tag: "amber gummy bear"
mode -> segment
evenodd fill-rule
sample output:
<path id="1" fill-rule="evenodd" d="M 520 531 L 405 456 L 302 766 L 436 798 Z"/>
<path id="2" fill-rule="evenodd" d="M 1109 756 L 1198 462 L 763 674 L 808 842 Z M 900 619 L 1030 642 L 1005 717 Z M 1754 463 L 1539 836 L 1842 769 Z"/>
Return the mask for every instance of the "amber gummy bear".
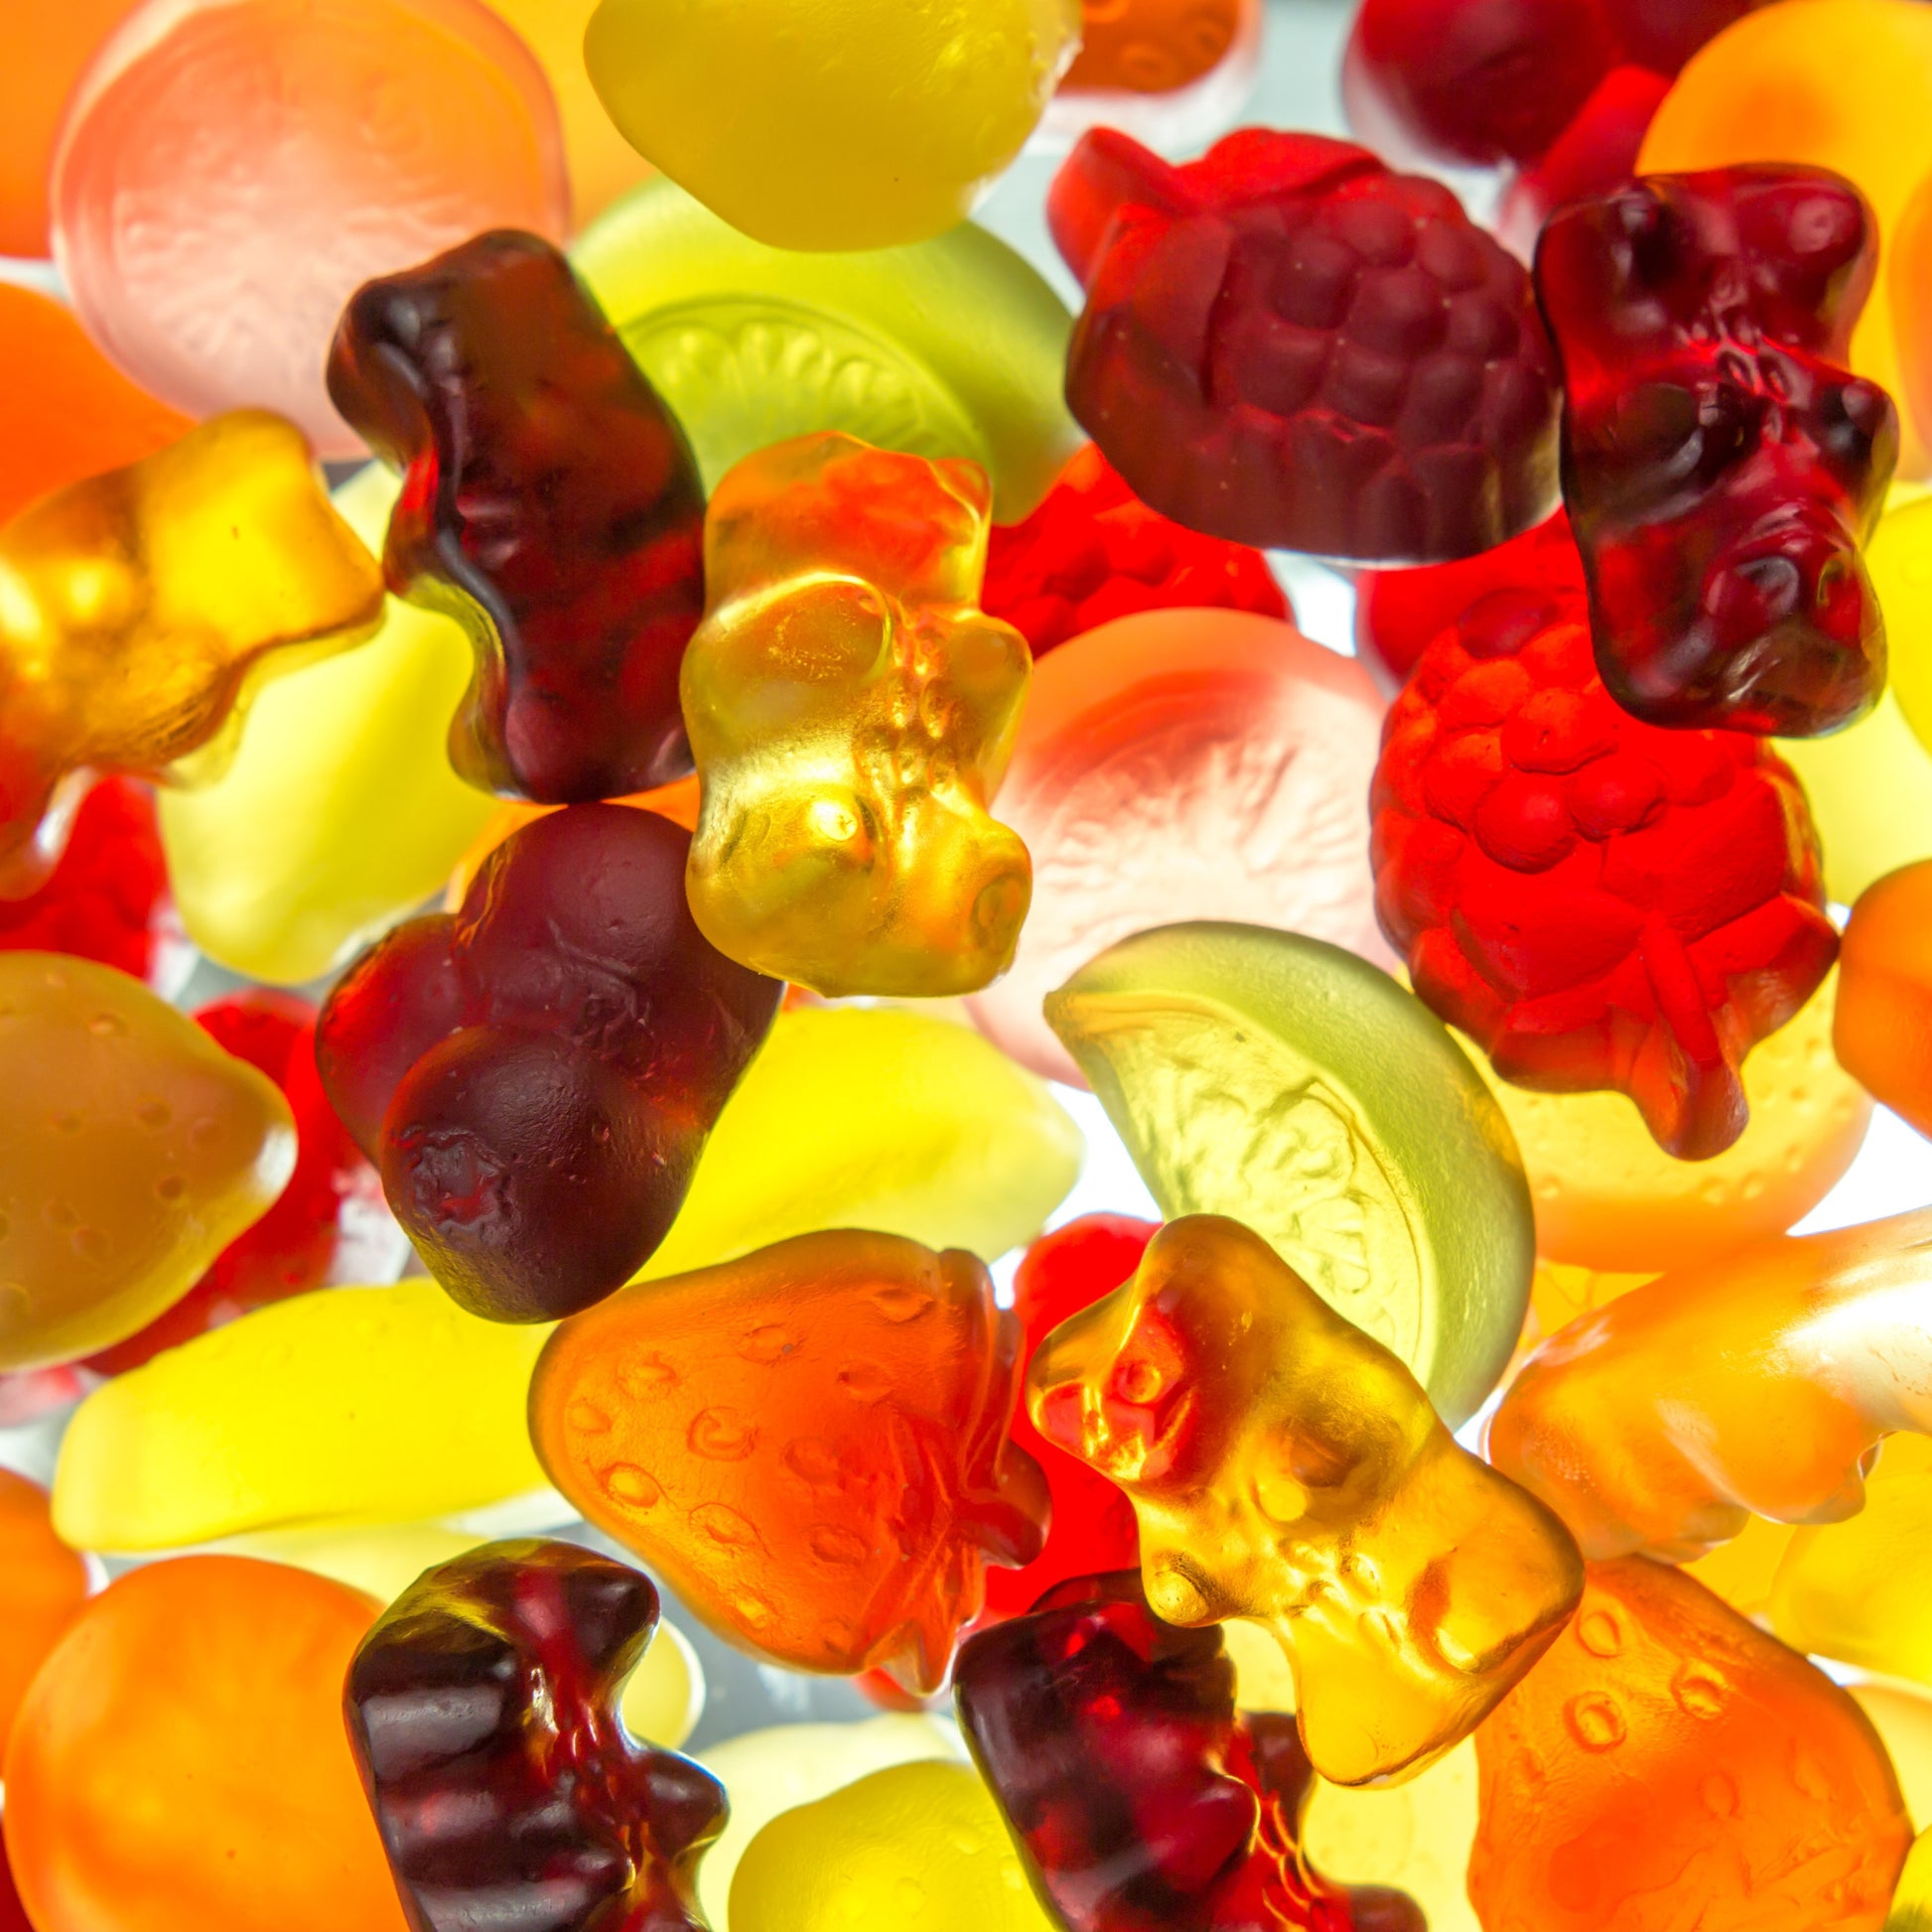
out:
<path id="1" fill-rule="evenodd" d="M 1247 1616 L 1271 1627 L 1295 1668 L 1301 1735 L 1315 1769 L 1335 1783 L 1360 1784 L 1416 1773 L 1465 1735 L 1538 1658 L 1569 1616 L 1581 1585 L 1581 1562 L 1569 1534 L 1541 1503 L 1458 1447 L 1401 1361 L 1328 1308 L 1256 1234 L 1224 1217 L 1192 1215 L 1169 1223 L 1151 1242 L 1135 1279 L 1056 1329 L 1035 1356 L 1028 1378 L 1029 1409 L 1039 1432 L 1125 1488 L 1140 1520 L 1142 1569 L 1155 1614 L 1183 1626 Z"/>
<path id="2" fill-rule="evenodd" d="M 155 456 L 56 491 L 0 529 L 0 895 L 19 897 L 41 885 L 58 855 L 63 828 L 56 803 L 65 783 L 86 769 L 160 775 L 199 752 L 201 775 L 217 769 L 253 682 L 370 636 L 380 619 L 383 588 L 373 560 L 328 501 L 304 439 L 292 425 L 262 412 L 243 411 L 208 421 Z"/>
<path id="3" fill-rule="evenodd" d="M 709 940 L 732 959 L 827 995 L 959 995 L 983 988 L 1010 963 L 1031 895 L 1031 863 L 1019 836 L 990 817 L 989 804 L 1011 758 L 1032 661 L 1023 636 L 976 608 L 987 556 L 990 488 L 977 465 L 882 451 L 830 431 L 779 444 L 741 461 L 718 484 L 705 525 L 706 616 L 682 661 L 683 712 L 703 790 L 687 881 L 692 913 Z"/>
<path id="4" fill-rule="evenodd" d="M 1467 1888 L 1486 1932 L 1878 1932 L 1911 1833 L 1892 1766 L 1870 1723 L 1848 1693 L 1687 1576 L 1641 1558 L 1589 1566 L 1582 1604 L 1566 1632 L 1475 1735 L 1481 1780 L 1479 1821 Z"/>
<path id="5" fill-rule="evenodd" d="M 1844 934 L 1833 1042 L 1839 1060 L 1875 1098 L 1898 1113 L 1922 1134 L 1932 1135 L 1932 865 L 1931 861 L 1902 868 L 1877 881 L 1860 897 Z"/>
<path id="6" fill-rule="evenodd" d="M 883 1666 L 906 1687 L 928 1695 L 943 1682 L 958 1630 L 979 1612 L 986 1561 L 1019 1567 L 1040 1552 L 1047 1497 L 1038 1465 L 1006 1439 L 1018 1383 L 1019 1324 L 996 1307 L 985 1266 L 959 1249 L 937 1254 L 901 1237 L 845 1230 L 799 1236 L 715 1268 L 633 1286 L 562 1325 L 546 1346 L 531 1383 L 531 1437 L 549 1476 L 594 1523 L 644 1559 L 692 1610 L 727 1640 L 794 1669 L 847 1675 Z"/>

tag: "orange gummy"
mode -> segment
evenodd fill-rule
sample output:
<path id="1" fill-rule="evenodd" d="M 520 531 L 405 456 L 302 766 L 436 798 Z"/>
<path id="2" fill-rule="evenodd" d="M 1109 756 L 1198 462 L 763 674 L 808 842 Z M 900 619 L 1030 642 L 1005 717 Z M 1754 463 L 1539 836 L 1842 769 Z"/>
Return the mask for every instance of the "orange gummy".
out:
<path id="1" fill-rule="evenodd" d="M 1924 1134 L 1932 1135 L 1932 860 L 1899 869 L 1874 883 L 1859 897 L 1842 941 L 1839 997 L 1833 1042 L 1840 1061 L 1869 1092 Z"/>
<path id="2" fill-rule="evenodd" d="M 342 1688 L 352 1654 L 380 1607 L 370 1596 L 306 1571 L 244 1558 L 194 1555 L 134 1570 L 87 1602 L 43 1668 L 26 1698 L 5 1762 L 5 1848 L 36 1932 L 403 1932 L 406 1921 L 343 1726 Z"/>
<path id="3" fill-rule="evenodd" d="M 1081 50 L 1061 83 L 1063 89 L 1101 89 L 1148 93 L 1170 91 L 1199 79 L 1225 58 L 1240 25 L 1241 0 L 1082 0 Z"/>
<path id="4" fill-rule="evenodd" d="M 82 1559 L 59 1540 L 52 1528 L 48 1494 L 39 1485 L 11 1471 L 0 1468 L 0 1753 L 4 1751 L 17 1712 L 40 1665 L 86 1598 L 87 1577 Z"/>
<path id="5" fill-rule="evenodd" d="M 1580 1611 L 1548 1653 L 1475 1734 L 1481 1794 L 1467 1889 L 1485 1932 L 1878 1932 L 1912 1833 L 1891 1764 L 1869 1721 L 1847 1692 L 1682 1573 L 1638 1558 L 1590 1566 Z"/>

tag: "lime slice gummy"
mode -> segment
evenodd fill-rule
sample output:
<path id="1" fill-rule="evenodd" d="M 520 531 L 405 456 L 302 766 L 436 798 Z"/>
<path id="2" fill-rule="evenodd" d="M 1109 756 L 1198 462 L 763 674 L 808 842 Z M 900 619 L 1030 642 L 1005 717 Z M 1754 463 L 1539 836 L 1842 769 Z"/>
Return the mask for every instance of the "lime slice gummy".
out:
<path id="1" fill-rule="evenodd" d="M 1344 949 L 1297 934 L 1231 923 L 1195 922 L 1145 931 L 1102 952 L 1043 1002 L 1047 1020 L 1089 1080 L 1165 1214 L 1221 1213 L 1253 1227 L 1332 1307 L 1407 1363 L 1451 1429 L 1468 1419 L 1500 1377 L 1521 1329 L 1534 1264 L 1533 1209 L 1522 1164 L 1501 1109 L 1446 1028 L 1390 977 Z"/>

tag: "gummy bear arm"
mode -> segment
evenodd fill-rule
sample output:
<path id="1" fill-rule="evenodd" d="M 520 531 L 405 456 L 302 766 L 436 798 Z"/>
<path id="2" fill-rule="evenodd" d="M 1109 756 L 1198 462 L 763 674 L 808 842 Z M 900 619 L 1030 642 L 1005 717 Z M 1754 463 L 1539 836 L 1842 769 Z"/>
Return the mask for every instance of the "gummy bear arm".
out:
<path id="1" fill-rule="evenodd" d="M 1049 231 L 1064 260 L 1083 285 L 1090 284 L 1108 245 L 1118 216 L 1130 207 L 1143 207 L 1173 219 L 1196 210 L 1196 200 L 1180 172 L 1123 133 L 1101 127 L 1083 136 L 1049 188 L 1046 208 Z"/>

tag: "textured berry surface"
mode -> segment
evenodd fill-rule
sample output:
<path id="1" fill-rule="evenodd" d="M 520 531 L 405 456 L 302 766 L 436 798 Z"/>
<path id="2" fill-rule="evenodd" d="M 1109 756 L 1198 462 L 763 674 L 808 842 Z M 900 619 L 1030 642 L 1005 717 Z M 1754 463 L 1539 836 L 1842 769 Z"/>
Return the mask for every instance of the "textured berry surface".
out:
<path id="1" fill-rule="evenodd" d="M 1369 561 L 1440 561 L 1487 549 L 1547 513 L 1555 497 L 1556 404 L 1554 362 L 1521 265 L 1471 221 L 1442 184 L 1392 173 L 1364 149 L 1318 136 L 1248 129 L 1225 138 L 1201 160 L 1175 169 L 1122 135 L 1105 130 L 1085 136 L 1053 184 L 1047 208 L 1056 244 L 1089 291 L 1070 350 L 1066 393 L 1072 410 L 1144 502 L 1194 529 L 1239 542 Z"/>

